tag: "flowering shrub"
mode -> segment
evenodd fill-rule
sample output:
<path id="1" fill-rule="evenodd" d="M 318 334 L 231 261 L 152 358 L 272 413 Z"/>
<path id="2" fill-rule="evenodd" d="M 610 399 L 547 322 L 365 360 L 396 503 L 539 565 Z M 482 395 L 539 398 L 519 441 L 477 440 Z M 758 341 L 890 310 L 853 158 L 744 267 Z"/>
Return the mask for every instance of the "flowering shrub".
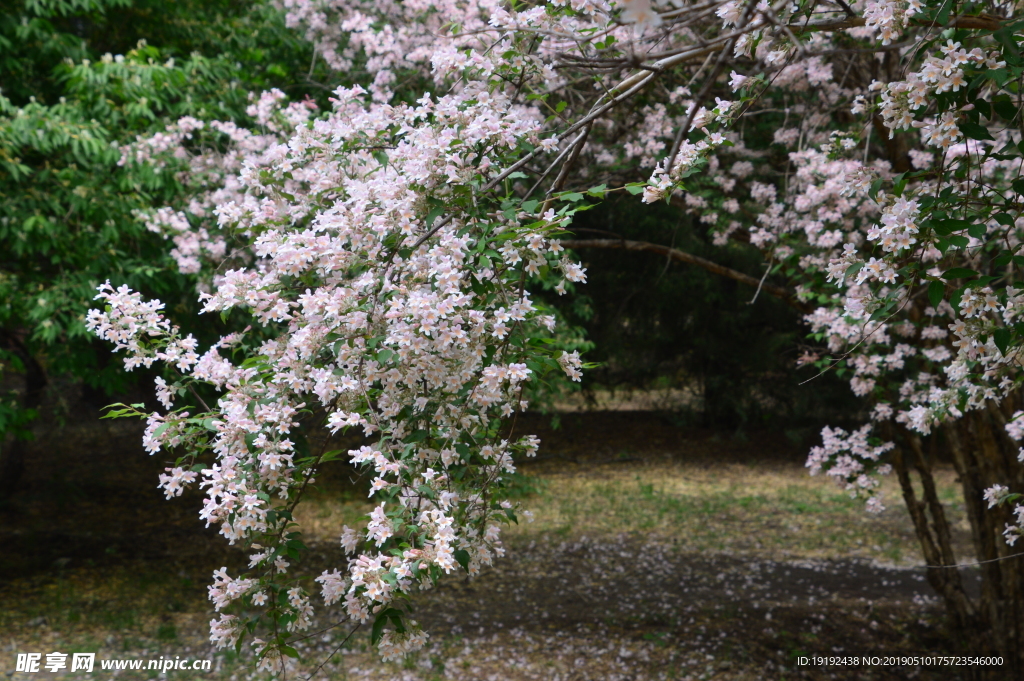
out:
<path id="1" fill-rule="evenodd" d="M 289 652 L 284 633 L 308 629 L 313 607 L 305 590 L 280 585 L 300 546 L 290 513 L 318 468 L 343 455 L 374 474 L 370 495 L 379 502 L 364 528 L 347 531 L 341 542 L 354 557 L 343 573 L 337 569 L 317 577 L 326 604 L 342 601 L 355 623 L 375 617 L 375 641 L 386 660 L 421 646 L 426 637 L 393 606 L 403 596 L 461 567 L 473 574 L 501 553 L 500 525 L 516 518 L 514 507 L 500 497 L 504 479 L 515 470 L 513 455 L 533 456 L 539 441 L 501 427 L 501 419 L 525 408 L 523 385 L 551 367 L 579 380 L 579 354 L 552 350 L 545 342 L 555 323 L 523 288 L 524 277 L 583 282 L 584 270 L 563 256 L 556 240 L 574 211 L 571 203 L 530 214 L 514 203 L 505 208 L 478 200 L 473 187 L 496 174 L 497 161 L 536 136 L 537 125 L 499 95 L 424 97 L 414 106 L 373 107 L 359 88 L 338 88 L 332 113 L 297 129 L 292 138 L 262 151 L 262 163 L 248 157 L 241 174 L 246 203 L 219 206 L 219 223 L 251 235 L 254 264 L 226 271 L 203 298 L 206 313 L 241 309 L 272 334 L 237 365 L 220 352 L 245 341 L 244 334 L 231 334 L 203 354 L 160 314 L 161 305 L 125 288 L 100 287 L 106 311 L 92 310 L 87 325 L 126 353 L 125 368 L 163 361 L 181 373 L 175 383 L 158 382 L 158 395 L 168 413 L 149 415 L 145 441 L 150 452 L 178 447 L 187 454 L 160 479 L 169 498 L 197 480 L 208 496 L 201 517 L 219 525 L 227 540 L 251 548 L 250 578 L 218 573 L 210 595 L 219 611 L 237 600 L 264 606 L 281 636 L 258 644 L 262 666 L 273 667 Z M 350 451 L 300 452 L 296 430 L 304 418 L 334 433 L 358 428 L 375 443 Z M 173 407 L 177 393 L 194 383 L 210 384 L 223 393 L 216 406 L 199 415 Z M 239 641 L 244 622 L 227 613 L 213 624 L 213 642 L 226 647 Z M 215 464 L 196 463 L 206 450 L 216 455 Z"/>
<path id="2" fill-rule="evenodd" d="M 459 567 L 473 572 L 500 553 L 499 522 L 515 518 L 499 491 L 516 453 L 531 454 L 538 444 L 502 429 L 501 420 L 524 408 L 522 388 L 548 366 L 579 380 L 580 357 L 546 342 L 555 320 L 530 299 L 526 284 L 537 279 L 560 291 L 584 278 L 583 268 L 563 254 L 557 238 L 586 199 L 622 189 L 646 202 L 669 200 L 710 228 L 717 244 L 743 240 L 764 252 L 771 271 L 788 279 L 794 294 L 768 288 L 804 311 L 818 348 L 804 362 L 849 376 L 852 390 L 871 405 L 871 423 L 851 433 L 829 428 L 808 462 L 881 511 L 874 474 L 895 469 L 930 565 L 952 565 L 947 526 L 920 438 L 941 434 L 960 468 L 976 534 L 986 535 L 982 504 L 1012 499 L 1023 470 L 991 426 L 1021 430 L 1005 412 L 1018 397 L 1023 293 L 1014 284 L 1021 242 L 1019 101 L 1014 87 L 1024 68 L 1008 6 L 994 5 L 983 15 L 951 14 L 951 5 L 935 2 L 782 3 L 561 0 L 530 5 L 464 0 L 431 3 L 286 0 L 281 7 L 332 68 L 349 74 L 326 113 L 271 92 L 252 99 L 257 130 L 188 118 L 122 149 L 124 164 L 154 159 L 186 169 L 197 192 L 192 202 L 146 215 L 149 227 L 169 235 L 182 271 L 205 271 L 204 312 L 243 310 L 253 325 L 203 352 L 128 289 L 102 288 L 107 310 L 90 313 L 89 326 L 127 352 L 128 365 L 163 360 L 181 373 L 157 389 L 167 414 L 148 414 L 147 447 L 180 447 L 186 456 L 161 479 L 169 497 L 198 479 L 208 493 L 203 517 L 252 550 L 249 577 L 218 573 L 210 594 L 219 610 L 236 601 L 266 608 L 275 638 L 256 642 L 262 666 L 273 668 L 292 652 L 286 636 L 310 624 L 309 594 L 281 581 L 300 547 L 290 514 L 317 469 L 341 452 L 299 452 L 297 429 L 302 418 L 333 432 L 360 427 L 375 443 L 346 455 L 375 474 L 371 495 L 381 501 L 366 523 L 341 539 L 354 556 L 348 566 L 318 578 L 326 603 L 343 600 L 353 621 L 374 620 L 374 639 L 386 659 L 422 645 L 423 635 L 400 616 L 399 598 Z M 929 573 L 964 627 L 981 617 L 1003 637 L 1014 606 L 970 607 L 956 571 Z M 174 408 L 176 395 L 196 382 L 213 385 L 223 396 L 199 415 Z M 226 614 L 213 624 L 213 641 L 228 646 L 256 625 Z M 985 539 L 981 559 L 998 561 L 1007 551 Z M 198 150 L 188 136 L 203 133 L 220 140 Z M 1022 532 L 1020 510 L 1005 531 L 1010 542 Z M 237 345 L 246 359 L 234 364 L 219 351 Z M 919 506 L 910 471 L 920 474 L 925 497 Z M 1001 579 L 1024 582 L 1009 566 Z M 196 463 L 208 451 L 217 463 Z"/>

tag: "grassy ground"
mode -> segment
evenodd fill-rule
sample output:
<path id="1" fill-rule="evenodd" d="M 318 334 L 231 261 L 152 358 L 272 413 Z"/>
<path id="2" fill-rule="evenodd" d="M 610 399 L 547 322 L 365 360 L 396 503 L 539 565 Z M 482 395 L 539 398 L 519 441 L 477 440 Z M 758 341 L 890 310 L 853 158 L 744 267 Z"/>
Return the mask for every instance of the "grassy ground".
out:
<path id="1" fill-rule="evenodd" d="M 951 652 L 934 595 L 925 581 L 909 521 L 892 481 L 886 483 L 890 509 L 875 518 L 825 480 L 808 477 L 799 462 L 802 447 L 765 434 L 744 440 L 676 429 L 646 414 L 567 416 L 560 431 L 549 431 L 541 420 L 530 424 L 546 440 L 545 457 L 522 468 L 531 480 L 523 502 L 538 519 L 508 531 L 509 555 L 476 580 L 457 579 L 416 598 L 417 617 L 432 636 L 426 650 L 401 664 L 383 664 L 369 651 L 362 631 L 332 657 L 348 630 L 330 629 L 299 645 L 308 662 L 293 678 L 305 678 L 325 659 L 317 679 L 633 679 L 902 679 L 914 670 L 873 668 L 820 670 L 799 667 L 795 662 L 804 654 Z M 140 453 L 132 427 L 106 425 L 42 439 L 25 492 L 3 508 L 0 556 L 0 670 L 16 681 L 41 676 L 14 672 L 15 652 L 98 652 L 98 658 L 195 658 L 212 660 L 212 672 L 169 671 L 168 678 L 240 679 L 249 677 L 249 660 L 211 651 L 206 640 L 211 611 L 204 592 L 212 569 L 242 563 L 242 553 L 225 546 L 196 516 L 198 496 L 165 502 L 155 488 L 155 473 L 162 465 Z M 302 571 L 308 577 L 341 563 L 338 534 L 368 508 L 363 496 L 340 476 L 324 475 L 322 487 L 299 515 L 312 550 Z M 961 519 L 953 473 L 942 470 L 938 482 L 952 518 Z M 958 555 L 969 561 L 966 526 L 960 526 Z M 958 678 L 924 668 L 915 679 Z M 78 445 L 74 453 L 56 451 L 69 438 Z M 125 672 L 118 678 L 151 678 L 155 673 Z M 338 614 L 321 612 L 324 627 Z"/>

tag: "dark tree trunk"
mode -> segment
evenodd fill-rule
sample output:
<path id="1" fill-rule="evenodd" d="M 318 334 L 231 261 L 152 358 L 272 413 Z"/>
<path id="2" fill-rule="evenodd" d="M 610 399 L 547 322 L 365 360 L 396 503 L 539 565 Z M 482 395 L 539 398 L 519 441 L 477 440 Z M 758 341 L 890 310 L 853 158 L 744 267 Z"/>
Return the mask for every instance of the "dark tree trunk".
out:
<path id="1" fill-rule="evenodd" d="M 0 330 L 0 341 L 5 349 L 17 356 L 21 363 L 24 385 L 20 397 L 22 410 L 37 411 L 42 402 L 47 381 L 45 372 L 38 361 L 15 334 Z M 0 502 L 8 499 L 17 491 L 25 469 L 27 444 L 24 439 L 16 437 L 12 433 L 0 435 Z"/>
<path id="2" fill-rule="evenodd" d="M 1011 491 L 1024 491 L 1024 465 L 1017 460 L 1019 445 L 1009 438 L 1004 428 L 1008 414 L 1012 413 L 1019 399 L 1015 395 L 998 407 L 990 403 L 986 409 L 969 412 L 928 439 L 934 450 L 943 447 L 953 462 L 961 485 L 974 546 L 974 557 L 963 557 L 963 562 L 980 562 L 981 594 L 974 599 L 967 595 L 952 547 L 951 528 L 937 494 L 933 473 L 934 459 L 926 455 L 921 438 L 905 430 L 901 431 L 893 464 L 927 564 L 927 578 L 943 600 L 962 653 L 1003 656 L 1004 665 L 993 669 L 973 668 L 968 673 L 968 679 L 1024 679 L 1024 558 L 1011 556 L 1019 552 L 1005 542 L 1002 531 L 1012 518 L 1012 511 L 1005 506 L 989 509 L 983 498 L 984 490 L 996 484 L 1009 484 Z M 920 484 L 920 499 L 912 478 L 915 473 Z"/>

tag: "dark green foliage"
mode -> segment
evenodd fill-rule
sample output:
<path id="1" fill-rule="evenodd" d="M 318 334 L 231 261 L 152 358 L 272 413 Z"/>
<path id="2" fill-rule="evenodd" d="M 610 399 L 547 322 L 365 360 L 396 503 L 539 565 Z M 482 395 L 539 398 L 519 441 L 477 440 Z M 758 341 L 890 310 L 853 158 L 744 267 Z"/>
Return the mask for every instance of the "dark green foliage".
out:
<path id="1" fill-rule="evenodd" d="M 571 320 L 582 325 L 595 348 L 586 359 L 605 363 L 585 376 L 585 387 L 621 389 L 672 388 L 691 395 L 666 404 L 688 423 L 739 430 L 766 426 L 791 428 L 817 424 L 826 419 L 845 421 L 857 408 L 847 385 L 829 374 L 800 387 L 799 383 L 816 375 L 813 368 L 794 371 L 807 330 L 800 320 L 801 313 L 762 291 L 753 304 L 754 288 L 654 253 L 609 249 L 585 249 L 577 253 L 588 269 L 588 281 L 577 301 L 562 299 L 563 311 Z M 712 245 L 703 225 L 696 225 L 677 208 L 661 205 L 638 207 L 636 197 L 610 200 L 595 210 L 579 215 L 574 224 L 577 238 L 611 238 L 607 231 L 624 238 L 672 246 L 758 278 L 763 275 L 764 257 L 753 248 L 734 243 L 723 248 Z"/>
<path id="2" fill-rule="evenodd" d="M 182 116 L 246 122 L 249 93 L 277 86 L 294 97 L 324 94 L 314 83 L 313 48 L 284 27 L 281 16 L 265 5 L 226 1 L 102 0 L 20 0 L 0 7 L 0 224 L 0 371 L 21 373 L 25 388 L 0 395 L 0 447 L 5 433 L 27 434 L 26 425 L 38 406 L 47 376 L 70 375 L 108 392 L 124 389 L 127 377 L 106 349 L 86 334 L 83 321 L 98 284 L 109 278 L 115 286 L 122 284 L 166 301 L 172 317 L 187 318 L 195 299 L 194 279 L 177 274 L 163 237 L 148 232 L 137 218 L 138 211 L 173 203 L 184 191 L 173 172 L 129 164 L 121 167 L 118 146 L 162 129 Z M 5 456 L 0 451 L 0 491 L 5 487 Z"/>
<path id="3" fill-rule="evenodd" d="M 325 70 L 314 61 L 312 45 L 284 26 L 283 16 L 266 3 L 241 2 L 237 0 L 11 0 L 0 9 L 0 80 L 4 95 L 17 105 L 28 103 L 31 97 L 50 104 L 64 95 L 63 76 L 69 60 L 76 65 L 87 59 L 96 62 L 105 54 L 124 55 L 140 46 L 139 41 L 159 49 L 158 61 L 172 58 L 180 62 L 199 55 L 227 70 L 211 78 L 212 73 L 181 68 L 180 72 L 189 76 L 188 80 L 205 88 L 218 87 L 241 94 L 277 87 L 300 99 L 304 94 L 317 94 Z M 220 104 L 217 99 L 209 98 L 195 105 Z"/>

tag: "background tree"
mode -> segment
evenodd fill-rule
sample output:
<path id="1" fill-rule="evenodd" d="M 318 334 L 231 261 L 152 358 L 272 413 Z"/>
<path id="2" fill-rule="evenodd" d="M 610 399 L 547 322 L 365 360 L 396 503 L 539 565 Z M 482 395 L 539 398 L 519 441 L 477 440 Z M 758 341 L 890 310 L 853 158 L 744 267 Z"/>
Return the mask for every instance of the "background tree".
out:
<path id="1" fill-rule="evenodd" d="M 247 122 L 251 92 L 282 86 L 295 97 L 322 96 L 313 47 L 284 27 L 283 17 L 268 6 L 221 2 L 154 2 L 123 0 L 40 0 L 6 3 L 0 11 L 0 249 L 0 369 L 6 370 L 8 391 L 0 397 L 0 499 L 13 493 L 24 465 L 23 441 L 43 400 L 48 376 L 72 377 L 106 393 L 122 391 L 129 378 L 85 332 L 84 315 L 99 283 L 108 278 L 173 302 L 177 313 L 193 309 L 194 276 L 175 273 L 163 238 L 146 227 L 139 214 L 156 206 L 173 204 L 187 193 L 178 176 L 157 168 L 122 163 L 120 146 L 140 135 L 160 132 L 182 117 Z"/>
<path id="2" fill-rule="evenodd" d="M 794 437 L 807 440 L 816 437 L 822 423 L 855 423 L 859 404 L 848 388 L 834 373 L 821 378 L 810 391 L 800 384 L 814 373 L 795 371 L 804 352 L 813 347 L 799 318 L 804 307 L 791 296 L 781 300 L 764 289 L 779 289 L 766 275 L 762 254 L 742 241 L 717 246 L 695 217 L 680 214 L 680 207 L 657 205 L 639 213 L 629 198 L 612 199 L 575 219 L 572 239 L 564 243 L 579 252 L 590 274 L 587 285 L 570 298 L 548 296 L 567 317 L 581 326 L 593 347 L 586 357 L 602 365 L 587 373 L 586 390 L 656 390 L 663 396 L 657 406 L 682 423 L 742 433 L 767 427 L 787 430 Z M 719 267 L 710 272 L 704 265 Z"/>

